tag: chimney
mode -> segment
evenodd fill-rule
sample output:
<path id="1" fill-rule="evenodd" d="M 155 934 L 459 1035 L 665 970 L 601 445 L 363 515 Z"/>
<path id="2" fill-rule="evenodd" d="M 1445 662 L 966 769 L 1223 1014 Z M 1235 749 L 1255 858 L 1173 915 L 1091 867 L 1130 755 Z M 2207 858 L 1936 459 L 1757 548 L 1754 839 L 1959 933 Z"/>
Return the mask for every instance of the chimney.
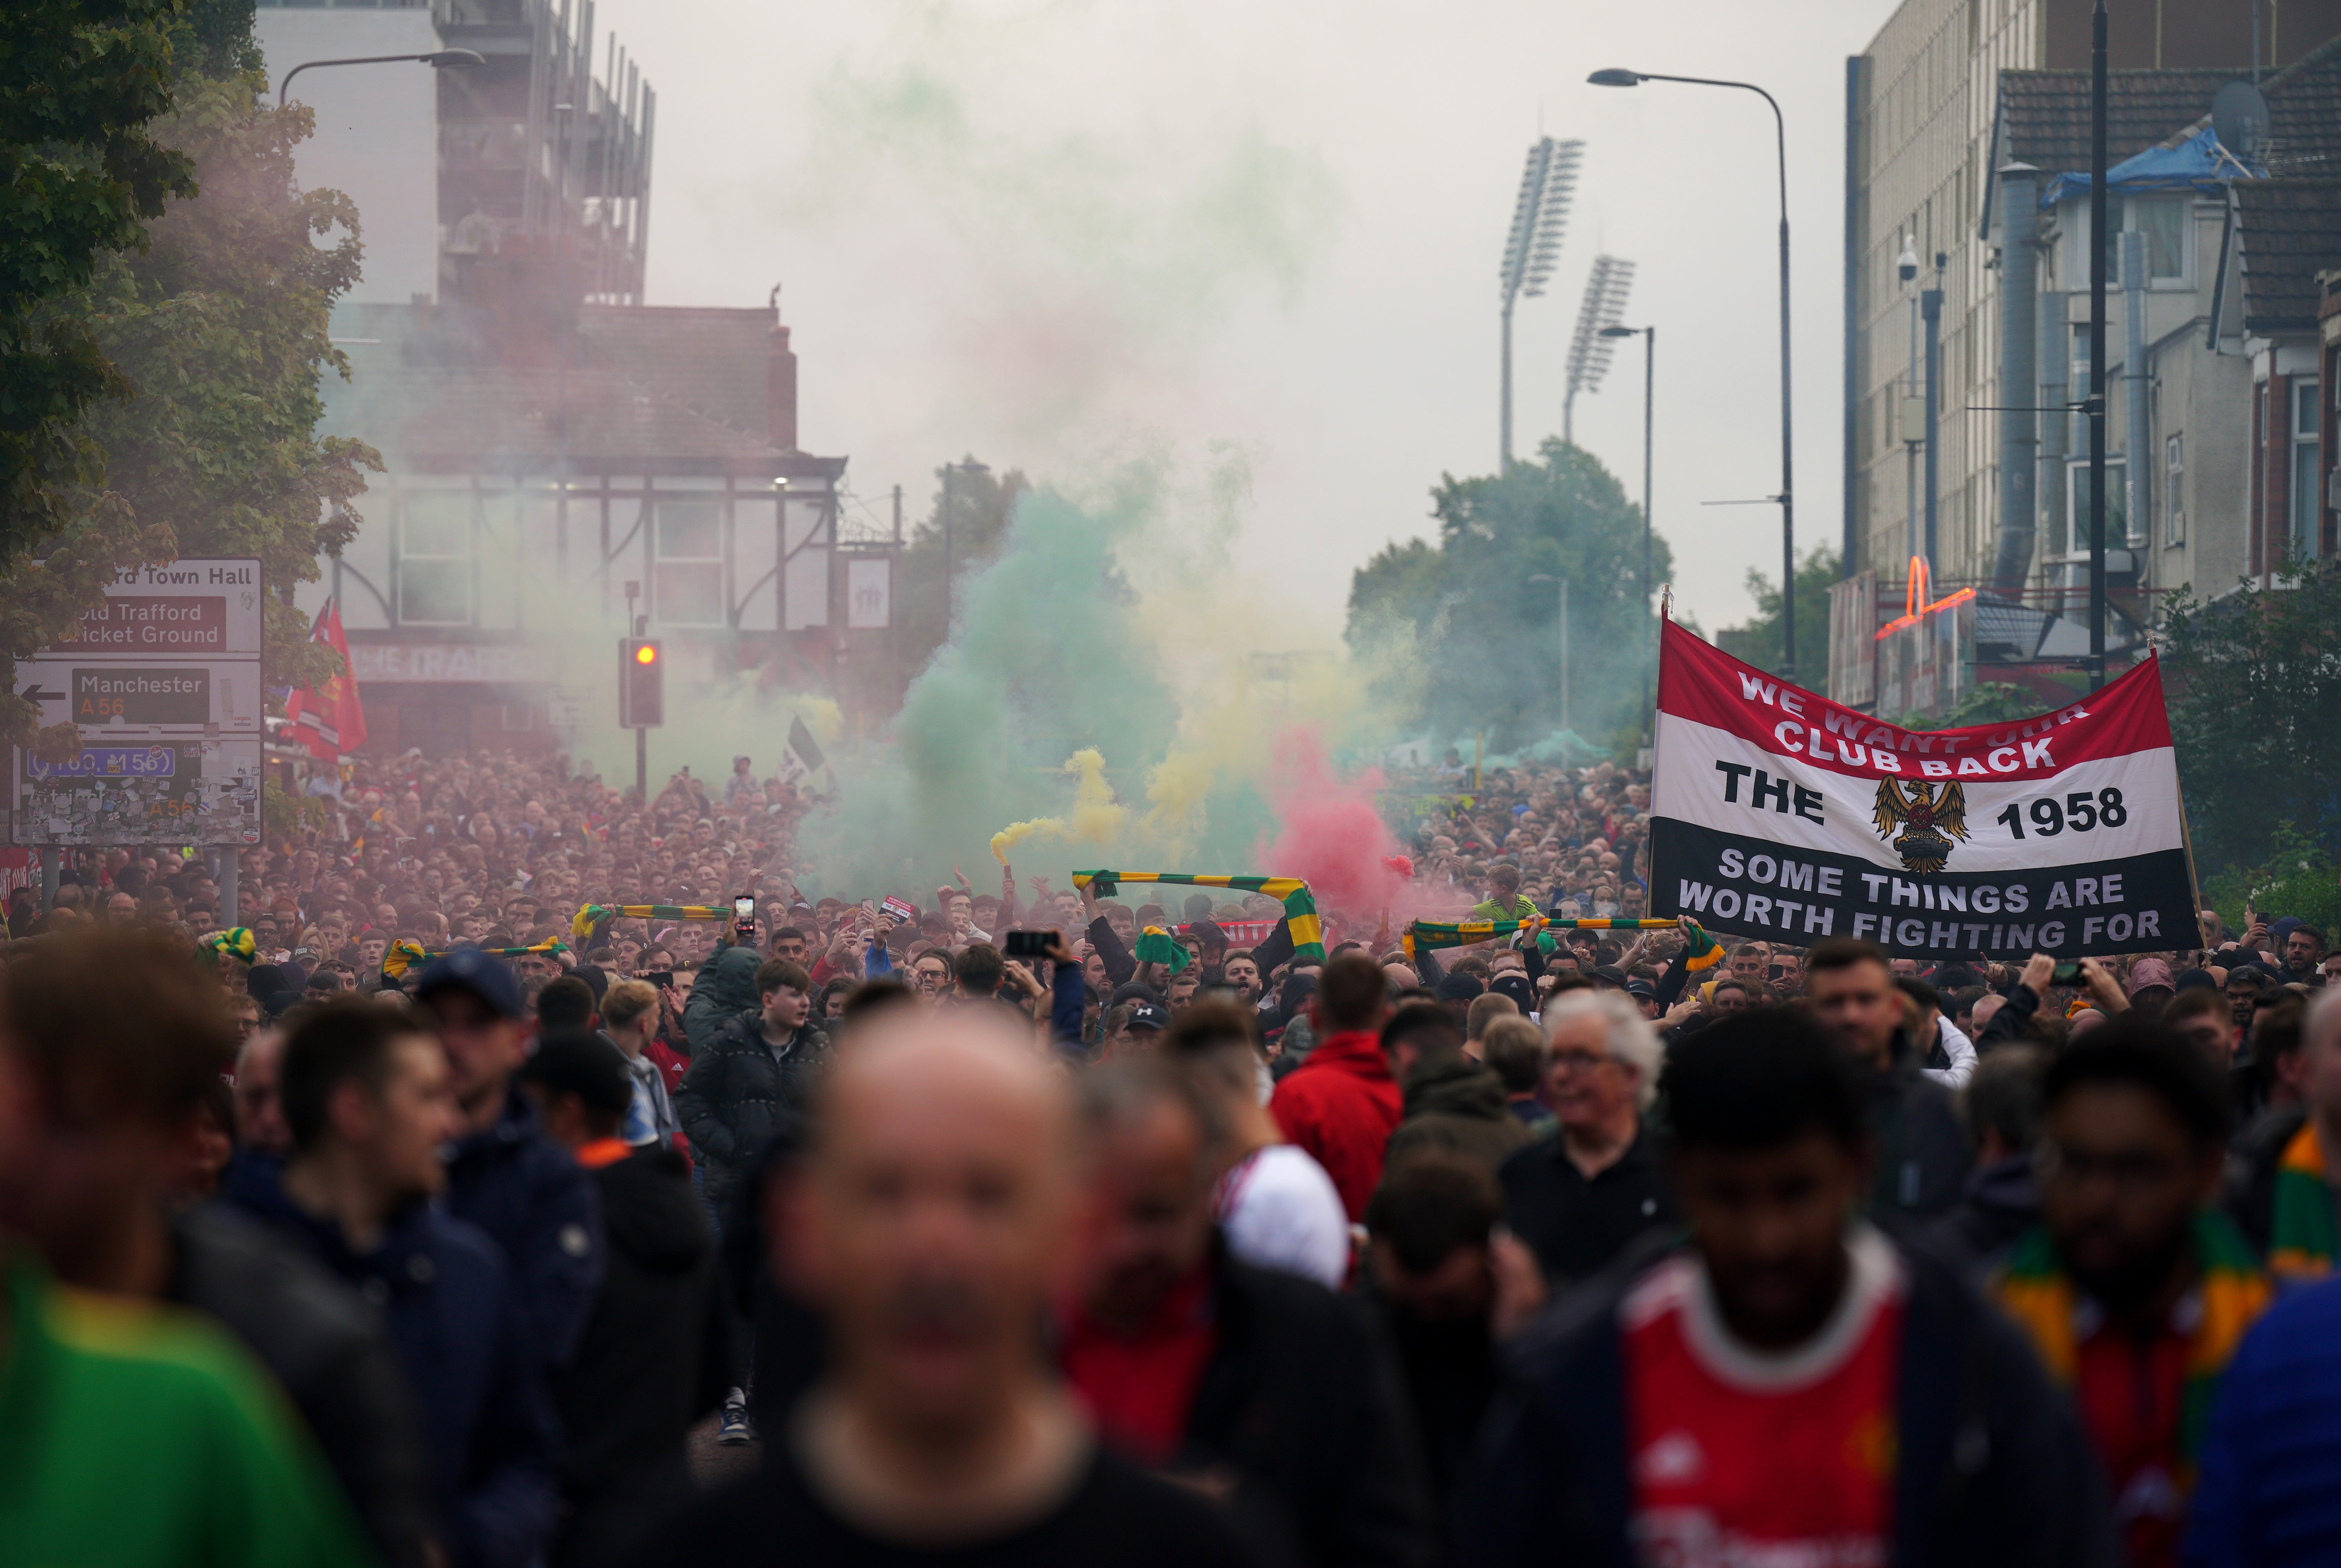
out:
<path id="1" fill-rule="evenodd" d="M 768 361 L 767 404 L 768 438 L 776 447 L 792 452 L 797 448 L 797 359 L 790 346 L 790 327 L 776 323 L 771 330 Z"/>

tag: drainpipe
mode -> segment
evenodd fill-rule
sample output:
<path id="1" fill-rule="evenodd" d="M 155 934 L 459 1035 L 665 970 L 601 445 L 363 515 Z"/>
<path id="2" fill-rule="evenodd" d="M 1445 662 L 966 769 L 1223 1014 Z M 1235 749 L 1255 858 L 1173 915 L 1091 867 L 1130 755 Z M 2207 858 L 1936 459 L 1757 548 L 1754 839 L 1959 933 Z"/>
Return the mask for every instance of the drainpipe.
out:
<path id="1" fill-rule="evenodd" d="M 1930 582 L 1940 571 L 1938 549 L 1941 332 L 1944 292 L 1939 286 L 1921 292 L 1920 307 L 1924 328 L 1924 410 L 1926 438 L 1923 459 L 1923 555 Z M 1937 253 L 1938 281 L 1945 256 Z"/>
<path id="2" fill-rule="evenodd" d="M 2037 248 L 2035 239 L 2037 200 L 2032 166 L 2014 163 L 1999 171 L 2001 200 L 2000 299 L 2000 500 L 1997 544 L 1991 584 L 1999 592 L 2012 594 L 2022 590 L 2033 556 L 2038 498 L 2037 488 L 2040 417 L 2030 406 L 2046 402 L 2034 391 L 2038 378 L 2035 356 L 2041 333 L 2037 323 Z"/>
<path id="3" fill-rule="evenodd" d="M 2071 348 L 2068 293 L 2053 292 L 2037 296 L 2038 352 L 2037 355 L 2038 406 L 2047 412 L 2039 416 L 2039 481 L 2037 488 L 2038 512 L 2046 541 L 2045 550 L 2061 553 L 2067 549 L 2066 470 L 2073 417 L 2069 408 L 2068 373 Z M 2028 550 L 2018 581 L 2030 563 Z"/>
<path id="4" fill-rule="evenodd" d="M 2147 262 L 2144 233 L 2134 229 L 2121 234 L 2121 262 L 2124 288 L 2126 441 L 2127 545 L 2136 551 L 2147 543 L 2149 444 L 2150 440 L 2145 317 Z"/>

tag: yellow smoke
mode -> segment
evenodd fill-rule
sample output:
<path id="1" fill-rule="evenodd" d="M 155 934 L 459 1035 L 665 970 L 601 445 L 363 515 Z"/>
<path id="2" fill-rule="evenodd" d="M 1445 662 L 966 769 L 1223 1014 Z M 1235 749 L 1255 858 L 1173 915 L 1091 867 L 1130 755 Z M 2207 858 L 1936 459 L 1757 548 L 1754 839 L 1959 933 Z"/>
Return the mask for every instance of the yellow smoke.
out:
<path id="1" fill-rule="evenodd" d="M 1127 815 L 1104 777 L 1104 759 L 1096 748 L 1083 748 L 1065 762 L 1062 771 L 1078 776 L 1074 805 L 1068 817 L 1044 817 L 1013 823 L 993 835 L 989 844 L 996 860 L 1008 865 L 1010 849 L 1035 833 L 1051 839 L 1101 846 L 1111 843 L 1119 834 Z"/>

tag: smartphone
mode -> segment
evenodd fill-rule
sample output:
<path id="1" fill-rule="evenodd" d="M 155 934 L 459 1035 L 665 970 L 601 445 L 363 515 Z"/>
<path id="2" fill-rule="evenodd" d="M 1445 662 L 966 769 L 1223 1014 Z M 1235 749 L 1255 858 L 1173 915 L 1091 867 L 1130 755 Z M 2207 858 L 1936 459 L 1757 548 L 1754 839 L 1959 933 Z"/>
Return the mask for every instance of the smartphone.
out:
<path id="1" fill-rule="evenodd" d="M 1020 959 L 1034 959 L 1047 957 L 1051 938 L 1049 931 L 1011 929 L 1005 934 L 1002 954 L 1005 958 Z"/>
<path id="2" fill-rule="evenodd" d="M 732 903 L 735 928 L 741 936 L 752 936 L 755 929 L 756 903 L 752 896 L 742 895 L 734 897 Z"/>
<path id="3" fill-rule="evenodd" d="M 2051 972 L 2051 982 L 2056 985 L 2069 986 L 2081 979 L 2081 968 L 2078 961 L 2058 961 Z"/>
<path id="4" fill-rule="evenodd" d="M 652 970 L 645 973 L 643 978 L 655 987 L 670 990 L 673 989 L 674 972 L 671 970 Z"/>

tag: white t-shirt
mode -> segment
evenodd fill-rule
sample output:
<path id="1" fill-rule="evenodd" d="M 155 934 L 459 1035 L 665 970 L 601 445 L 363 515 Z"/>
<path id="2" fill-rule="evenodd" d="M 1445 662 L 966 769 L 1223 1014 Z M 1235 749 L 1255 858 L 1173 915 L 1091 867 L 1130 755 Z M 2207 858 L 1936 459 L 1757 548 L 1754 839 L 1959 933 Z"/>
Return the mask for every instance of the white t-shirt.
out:
<path id="1" fill-rule="evenodd" d="M 1294 1145 L 1266 1145 L 1231 1168 L 1221 1179 L 1214 1204 L 1230 1252 L 1238 1259 L 1259 1267 L 1299 1275 L 1339 1291 L 1347 1277 L 1350 1255 L 1350 1231 L 1345 1208 L 1329 1176 L 1312 1156 Z"/>
<path id="2" fill-rule="evenodd" d="M 1946 1015 L 1938 1014 L 1938 1037 L 1950 1064 L 1947 1068 L 1922 1068 L 1923 1075 L 1954 1090 L 1963 1088 L 1976 1068 L 1977 1055 L 1971 1041 Z"/>

